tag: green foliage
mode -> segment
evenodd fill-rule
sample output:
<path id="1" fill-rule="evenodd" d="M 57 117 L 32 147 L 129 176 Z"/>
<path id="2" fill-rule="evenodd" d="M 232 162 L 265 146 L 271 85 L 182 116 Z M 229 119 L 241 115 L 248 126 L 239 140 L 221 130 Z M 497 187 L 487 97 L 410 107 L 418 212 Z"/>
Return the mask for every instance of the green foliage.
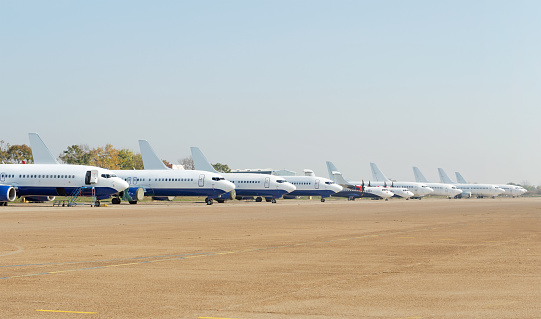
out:
<path id="1" fill-rule="evenodd" d="M 67 164 L 86 165 L 90 165 L 90 160 L 91 156 L 90 151 L 88 145 L 72 145 L 67 148 L 59 157 L 61 161 Z"/>
<path id="2" fill-rule="evenodd" d="M 143 169 L 143 164 L 141 154 L 135 154 L 130 150 L 126 149 L 122 149 L 118 151 L 118 169 L 123 170 L 131 170 L 136 169 L 138 170 Z"/>
<path id="3" fill-rule="evenodd" d="M 22 145 L 11 145 L 7 151 L 7 162 L 14 163 L 22 163 L 23 161 L 27 163 L 33 163 L 33 159 L 31 149 L 30 147 L 24 144 Z"/>
<path id="4" fill-rule="evenodd" d="M 227 164 L 217 163 L 216 164 L 212 164 L 212 165 L 216 171 L 224 173 L 228 173 L 232 171 L 231 170 Z"/>

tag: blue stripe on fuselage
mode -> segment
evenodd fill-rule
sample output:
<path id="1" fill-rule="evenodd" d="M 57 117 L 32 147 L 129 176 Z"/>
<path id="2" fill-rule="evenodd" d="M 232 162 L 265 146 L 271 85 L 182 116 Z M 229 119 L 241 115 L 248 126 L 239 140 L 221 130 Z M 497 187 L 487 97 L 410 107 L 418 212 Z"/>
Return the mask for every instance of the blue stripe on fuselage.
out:
<path id="1" fill-rule="evenodd" d="M 19 186 L 17 189 L 18 196 L 28 196 L 32 195 L 39 196 L 69 196 L 79 187 L 43 187 L 23 186 Z M 99 197 L 108 196 L 118 193 L 118 190 L 108 187 L 95 187 L 95 195 Z M 91 186 L 82 190 L 82 194 L 79 196 L 91 196 Z M 58 190 L 65 189 L 65 194 L 60 194 Z"/>

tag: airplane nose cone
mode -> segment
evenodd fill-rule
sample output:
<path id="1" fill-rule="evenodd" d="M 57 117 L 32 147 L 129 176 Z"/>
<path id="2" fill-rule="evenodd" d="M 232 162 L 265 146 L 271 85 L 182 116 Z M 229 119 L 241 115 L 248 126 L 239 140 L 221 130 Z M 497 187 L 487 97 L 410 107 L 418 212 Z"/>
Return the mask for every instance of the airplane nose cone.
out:
<path id="1" fill-rule="evenodd" d="M 283 190 L 287 191 L 289 193 L 294 191 L 295 189 L 296 191 L 296 187 L 292 184 L 288 182 L 283 182 L 285 183 L 281 183 Z"/>
<path id="2" fill-rule="evenodd" d="M 235 189 L 235 185 L 232 182 L 224 180 L 221 182 L 220 188 L 226 192 L 226 193 L 231 191 Z"/>
<path id="3" fill-rule="evenodd" d="M 463 191 L 460 189 L 454 189 L 453 191 L 453 195 L 455 196 L 461 194 Z"/>
<path id="4" fill-rule="evenodd" d="M 343 187 L 337 184 L 333 184 L 329 186 L 332 186 L 330 187 L 332 191 L 336 192 L 335 193 L 339 192 L 343 190 Z"/>
<path id="5" fill-rule="evenodd" d="M 425 187 L 425 189 L 424 187 L 425 191 L 424 195 L 430 194 L 431 193 L 435 191 L 433 189 L 429 187 Z"/>
<path id="6" fill-rule="evenodd" d="M 124 190 L 128 188 L 129 186 L 129 184 L 127 182 L 120 178 L 115 178 L 114 183 L 114 188 L 119 192 Z"/>

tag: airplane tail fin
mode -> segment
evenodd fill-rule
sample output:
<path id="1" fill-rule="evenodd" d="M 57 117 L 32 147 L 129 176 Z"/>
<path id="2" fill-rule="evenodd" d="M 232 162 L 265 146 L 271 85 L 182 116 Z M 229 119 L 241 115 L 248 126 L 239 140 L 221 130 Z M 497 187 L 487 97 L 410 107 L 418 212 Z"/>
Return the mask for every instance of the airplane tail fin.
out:
<path id="1" fill-rule="evenodd" d="M 59 164 L 55 158 L 37 133 L 29 133 L 29 137 L 30 145 L 35 165 L 36 164 Z"/>
<path id="2" fill-rule="evenodd" d="M 198 170 L 207 171 L 217 173 L 217 172 L 207 159 L 200 149 L 196 147 L 191 147 L 192 158 L 193 160 L 195 169 Z"/>
<path id="3" fill-rule="evenodd" d="M 429 182 L 424 176 L 418 167 L 413 167 L 414 174 L 415 180 L 416 182 L 421 183 L 427 183 Z"/>
<path id="4" fill-rule="evenodd" d="M 467 182 L 462 176 L 459 172 L 455 172 L 455 175 L 458 183 L 465 184 L 467 184 Z"/>
<path id="5" fill-rule="evenodd" d="M 348 181 L 344 179 L 343 175 L 338 171 L 336 167 L 332 162 L 328 161 L 326 162 L 329 174 L 329 178 L 336 183 L 340 185 L 349 185 Z"/>
<path id="6" fill-rule="evenodd" d="M 153 149 L 150 145 L 147 140 L 139 140 L 139 144 L 143 162 L 144 168 L 146 170 L 165 170 L 169 169 L 157 155 Z"/>
<path id="7" fill-rule="evenodd" d="M 374 181 L 390 181 L 381 171 L 377 166 L 375 163 L 370 163 L 372 174 Z"/>
<path id="8" fill-rule="evenodd" d="M 442 183 L 451 184 L 455 184 L 449 177 L 446 173 L 442 168 L 438 168 L 438 170 L 440 178 L 440 182 Z"/>

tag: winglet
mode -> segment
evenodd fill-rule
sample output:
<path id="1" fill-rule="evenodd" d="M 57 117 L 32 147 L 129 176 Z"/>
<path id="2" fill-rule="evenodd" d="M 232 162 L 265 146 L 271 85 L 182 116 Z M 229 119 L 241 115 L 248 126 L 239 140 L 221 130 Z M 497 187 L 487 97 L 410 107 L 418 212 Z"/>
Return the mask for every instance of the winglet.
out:
<path id="1" fill-rule="evenodd" d="M 429 183 L 429 182 L 424 176 L 418 167 L 413 167 L 414 174 L 415 180 L 416 182 L 421 183 Z"/>
<path id="2" fill-rule="evenodd" d="M 375 163 L 370 163 L 372 174 L 374 181 L 390 181 L 379 169 Z"/>
<path id="3" fill-rule="evenodd" d="M 55 158 L 40 137 L 37 133 L 29 133 L 29 137 L 30 145 L 35 165 L 36 164 L 59 164 Z"/>
<path id="4" fill-rule="evenodd" d="M 192 158 L 193 160 L 195 169 L 205 171 L 217 173 L 217 172 L 207 159 L 200 149 L 196 147 L 191 147 Z"/>
<path id="5" fill-rule="evenodd" d="M 464 184 L 468 184 L 467 182 L 462 176 L 459 172 L 455 172 L 455 175 L 458 183 Z"/>
<path id="6" fill-rule="evenodd" d="M 139 144 L 142 157 L 143 161 L 143 165 L 145 170 L 165 170 L 169 169 L 157 155 L 153 149 L 150 145 L 147 140 L 139 140 Z"/>
<path id="7" fill-rule="evenodd" d="M 441 183 L 450 184 L 456 184 L 456 183 L 452 181 L 442 168 L 438 168 L 439 175 L 440 177 L 440 181 Z"/>

